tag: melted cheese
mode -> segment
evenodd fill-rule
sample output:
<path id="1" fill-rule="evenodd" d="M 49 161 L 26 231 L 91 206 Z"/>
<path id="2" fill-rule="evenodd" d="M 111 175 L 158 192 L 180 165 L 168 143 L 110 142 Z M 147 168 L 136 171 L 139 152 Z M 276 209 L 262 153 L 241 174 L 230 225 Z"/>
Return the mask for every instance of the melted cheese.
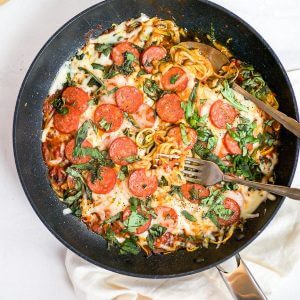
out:
<path id="1" fill-rule="evenodd" d="M 88 44 L 78 52 L 84 54 L 83 59 L 74 58 L 63 65 L 60 69 L 50 89 L 49 94 L 61 89 L 66 80 L 66 75 L 70 73 L 72 80 L 87 93 L 91 94 L 98 90 L 96 86 L 89 87 L 88 83 L 91 77 L 79 68 L 85 68 L 99 78 L 103 78 L 103 71 L 92 68 L 91 64 L 96 63 L 107 67 L 113 63 L 110 57 L 99 53 L 95 50 L 94 43 L 117 43 L 123 40 L 133 41 L 136 45 L 143 47 L 153 30 L 151 24 L 147 25 L 142 36 L 136 38 L 142 28 L 139 27 L 128 33 L 125 30 L 127 25 L 136 21 L 144 22 L 150 19 L 143 14 L 139 19 L 121 23 L 113 31 L 90 40 Z M 154 195 L 153 207 L 162 206 L 168 206 L 174 209 L 178 215 L 178 224 L 169 231 L 174 234 L 184 234 L 192 236 L 213 237 L 213 233 L 218 230 L 211 220 L 202 216 L 208 209 L 175 196 L 171 196 L 163 188 L 158 188 Z M 88 205 L 83 205 L 83 213 L 86 217 L 96 213 L 102 220 L 123 210 L 129 205 L 128 199 L 132 196 L 128 188 L 128 181 L 118 182 L 111 192 L 105 195 L 93 194 L 93 203 Z M 226 102 L 221 93 L 216 89 L 212 89 L 205 85 L 200 84 L 197 93 L 197 99 L 205 99 L 204 103 L 198 100 L 197 105 L 200 116 L 208 118 L 206 124 L 217 139 L 217 144 L 213 153 L 220 156 L 224 151 L 223 138 L 227 131 L 223 129 L 216 128 L 211 122 L 209 117 L 210 109 L 214 102 L 220 99 Z M 226 191 L 223 195 L 236 201 L 241 206 L 241 218 L 253 217 L 253 213 L 260 203 L 273 196 L 266 192 L 250 190 L 246 187 L 239 185 L 237 191 Z M 93 147 L 97 147 L 101 150 L 107 149 L 112 141 L 123 134 L 124 129 L 131 128 L 136 131 L 125 117 L 122 125 L 116 132 L 108 133 L 99 130 L 95 133 L 93 129 L 89 129 L 87 139 Z M 256 136 L 263 131 L 263 124 L 264 120 L 261 113 L 254 103 L 243 98 L 243 96 L 235 92 L 236 99 L 249 110 L 246 112 L 239 112 L 240 117 L 246 118 L 257 125 L 254 134 Z M 105 81 L 106 88 L 109 90 L 115 87 L 120 87 L 128 85 L 135 86 L 142 92 L 142 80 L 136 77 L 137 71 L 128 76 L 118 75 Z M 144 93 L 144 103 L 141 107 L 138 114 L 133 116 L 141 127 L 149 127 L 153 124 L 146 120 L 146 111 L 147 105 L 154 108 L 155 102 Z M 183 66 L 189 80 L 186 90 L 178 94 L 183 101 L 187 101 L 194 86 L 195 76 L 187 68 Z M 264 174 L 270 176 L 277 161 L 277 154 L 274 153 L 267 163 L 260 162 L 260 166 Z M 87 119 L 92 119 L 97 106 L 90 105 L 80 117 L 79 128 Z M 107 103 L 116 105 L 114 94 L 100 96 L 99 104 Z M 168 179 L 171 173 L 162 168 L 157 168 L 155 172 L 158 179 L 164 176 Z M 44 143 L 48 134 L 53 125 L 52 120 L 43 131 L 42 140 Z M 196 218 L 196 222 L 189 221 L 181 214 L 184 209 Z M 162 125 L 160 119 L 156 118 L 153 129 L 157 129 Z M 146 232 L 139 235 L 140 239 L 144 241 L 148 233 Z M 145 149 L 139 149 L 139 156 L 145 155 Z M 159 219 L 152 218 L 152 224 L 159 223 Z M 236 118 L 233 127 L 238 125 L 240 118 Z M 143 78 L 152 78 L 150 74 Z M 254 144 L 254 149 L 258 146 Z M 122 241 L 124 239 L 117 237 Z"/>

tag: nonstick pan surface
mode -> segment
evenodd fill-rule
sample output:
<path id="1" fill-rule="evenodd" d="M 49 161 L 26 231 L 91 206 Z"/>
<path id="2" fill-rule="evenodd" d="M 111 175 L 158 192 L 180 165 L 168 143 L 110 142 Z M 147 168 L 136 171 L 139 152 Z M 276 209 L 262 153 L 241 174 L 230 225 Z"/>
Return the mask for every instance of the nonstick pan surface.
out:
<path id="1" fill-rule="evenodd" d="M 23 82 L 17 101 L 14 118 L 13 138 L 15 159 L 18 172 L 23 188 L 32 206 L 43 223 L 64 245 L 88 261 L 106 269 L 131 276 L 158 278 L 182 276 L 205 270 L 214 266 L 229 258 L 240 251 L 254 240 L 270 222 L 282 204 L 284 198 L 278 197 L 277 201 L 267 201 L 258 208 L 261 217 L 248 220 L 246 224 L 243 239 L 233 238 L 219 248 L 200 249 L 193 252 L 180 251 L 167 255 L 153 255 L 147 259 L 143 253 L 137 256 L 119 255 L 116 249 L 107 250 L 106 242 L 99 236 L 90 231 L 73 215 L 63 215 L 64 205 L 60 202 L 51 188 L 47 176 L 47 169 L 43 161 L 41 148 L 42 107 L 44 98 L 47 97 L 50 86 L 61 65 L 76 53 L 77 49 L 84 45 L 87 34 L 98 35 L 113 24 L 138 16 L 142 13 L 167 19 L 175 19 L 177 24 L 201 36 L 209 32 L 213 23 L 217 39 L 224 44 L 228 37 L 233 39 L 230 48 L 236 57 L 252 64 L 261 73 L 278 97 L 281 111 L 293 118 L 298 118 L 296 101 L 288 78 L 280 62 L 272 50 L 259 34 L 241 19 L 223 8 L 207 1 L 185 0 L 109 0 L 98 4 L 82 12 L 67 23 L 51 37 L 35 58 Z M 282 185 L 290 185 L 295 171 L 298 155 L 297 138 L 282 128 L 281 137 L 281 145 L 279 149 L 279 162 L 276 168 L 276 183 Z"/>

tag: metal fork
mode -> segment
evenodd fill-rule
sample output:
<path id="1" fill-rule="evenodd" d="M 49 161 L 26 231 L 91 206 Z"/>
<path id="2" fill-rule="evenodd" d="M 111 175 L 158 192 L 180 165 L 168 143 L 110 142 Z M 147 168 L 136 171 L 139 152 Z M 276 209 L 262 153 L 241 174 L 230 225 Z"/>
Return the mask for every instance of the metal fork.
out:
<path id="1" fill-rule="evenodd" d="M 187 181 L 200 184 L 207 186 L 213 185 L 222 181 L 236 183 L 270 192 L 277 195 L 286 196 L 293 199 L 300 200 L 300 189 L 281 186 L 270 184 L 265 184 L 246 180 L 236 177 L 229 175 L 224 174 L 220 169 L 217 164 L 213 162 L 190 157 L 186 157 L 185 162 L 184 168 L 183 172 Z"/>

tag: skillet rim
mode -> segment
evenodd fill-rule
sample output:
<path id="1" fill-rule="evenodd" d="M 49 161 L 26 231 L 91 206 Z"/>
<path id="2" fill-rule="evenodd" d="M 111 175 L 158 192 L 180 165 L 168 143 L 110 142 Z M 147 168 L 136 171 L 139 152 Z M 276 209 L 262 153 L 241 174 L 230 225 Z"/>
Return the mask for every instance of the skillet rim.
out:
<path id="1" fill-rule="evenodd" d="M 27 187 L 21 173 L 21 169 L 18 155 L 16 133 L 17 129 L 16 126 L 19 110 L 21 98 L 27 81 L 33 68 L 45 50 L 60 33 L 71 24 L 78 19 L 83 17 L 89 11 L 113 1 L 114 0 L 106 0 L 104 1 L 93 5 L 82 11 L 61 26 L 46 42 L 37 54 L 31 64 L 22 82 L 18 95 L 15 107 L 13 122 L 13 149 L 15 162 L 18 176 L 25 194 L 33 209 L 41 221 L 54 236 L 67 248 L 85 260 L 95 265 L 116 273 L 134 277 L 143 278 L 161 279 L 164 278 L 173 278 L 191 275 L 210 269 L 220 264 L 238 254 L 257 238 L 265 229 L 273 219 L 282 205 L 285 198 L 284 196 L 277 200 L 278 204 L 270 218 L 266 220 L 261 229 L 254 234 L 247 242 L 234 251 L 229 255 L 218 261 L 194 270 L 183 272 L 170 274 L 158 275 L 144 274 L 120 270 L 116 268 L 105 265 L 85 255 L 63 239 L 46 221 L 43 215 L 40 213 L 35 204 L 30 197 Z M 274 59 L 286 81 L 287 88 L 291 94 L 293 105 L 295 112 L 296 118 L 299 122 L 299 112 L 297 103 L 293 89 L 288 76 L 284 68 L 276 54 L 265 40 L 251 25 L 229 10 L 218 4 L 205 0 L 195 0 L 195 1 L 204 3 L 204 4 L 221 11 L 234 19 L 239 23 L 243 24 L 250 32 L 254 34 L 259 41 L 266 47 L 266 49 Z M 297 138 L 295 153 L 295 160 L 291 174 L 288 183 L 289 187 L 293 181 L 299 158 L 300 140 Z"/>

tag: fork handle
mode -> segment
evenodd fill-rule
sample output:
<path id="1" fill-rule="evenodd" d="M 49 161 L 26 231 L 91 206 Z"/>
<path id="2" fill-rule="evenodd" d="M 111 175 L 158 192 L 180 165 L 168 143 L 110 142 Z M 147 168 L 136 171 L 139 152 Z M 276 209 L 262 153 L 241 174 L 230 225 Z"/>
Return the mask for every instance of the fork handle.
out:
<path id="1" fill-rule="evenodd" d="M 300 123 L 298 122 L 294 119 L 279 111 L 271 106 L 256 98 L 246 91 L 241 87 L 235 83 L 233 83 L 232 88 L 237 92 L 253 102 L 261 109 L 264 111 L 285 127 L 285 128 L 291 132 L 299 138 L 300 138 Z"/>
<path id="2" fill-rule="evenodd" d="M 291 199 L 300 200 L 300 189 L 295 188 L 291 188 L 283 186 L 276 185 L 270 184 L 266 184 L 245 180 L 241 179 L 237 177 L 235 177 L 228 175 L 223 175 L 223 180 L 228 182 L 232 182 L 255 188 L 259 189 L 273 193 L 277 195 L 285 196 L 291 198 Z"/>

